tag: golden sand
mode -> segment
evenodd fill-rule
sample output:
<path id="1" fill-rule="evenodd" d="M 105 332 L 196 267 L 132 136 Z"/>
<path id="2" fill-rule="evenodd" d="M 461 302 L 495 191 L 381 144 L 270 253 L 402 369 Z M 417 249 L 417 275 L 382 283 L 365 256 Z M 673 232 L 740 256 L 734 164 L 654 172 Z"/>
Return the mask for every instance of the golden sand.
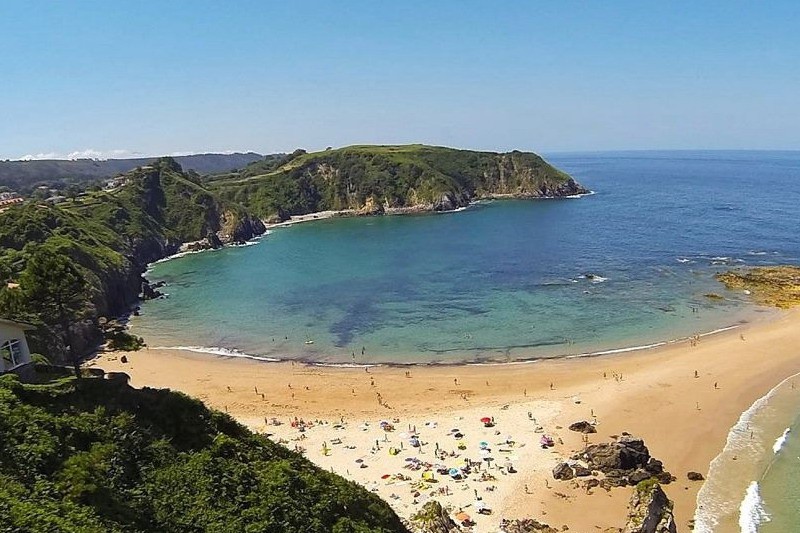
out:
<path id="1" fill-rule="evenodd" d="M 724 446 L 728 431 L 745 409 L 785 377 L 800 371 L 800 313 L 789 310 L 768 321 L 701 338 L 699 342 L 681 342 L 654 349 L 588 358 L 548 360 L 522 364 L 359 368 L 331 368 L 288 363 L 270 363 L 168 350 L 146 350 L 125 354 L 129 362 L 121 363 L 119 353 L 101 354 L 88 364 L 130 374 L 132 386 L 167 387 L 200 398 L 209 406 L 226 411 L 255 431 L 264 432 L 291 447 L 301 446 L 310 460 L 360 483 L 384 497 L 402 516 L 409 517 L 431 494 L 445 505 L 468 512 L 477 522 L 477 531 L 495 531 L 500 518 L 534 517 L 557 527 L 568 524 L 570 531 L 589 532 L 624 525 L 631 488 L 595 489 L 589 494 L 574 483 L 552 480 L 551 467 L 584 446 L 583 435 L 565 429 L 577 420 L 596 421 L 597 434 L 588 435 L 589 443 L 607 441 L 625 431 L 643 438 L 650 451 L 679 480 L 663 488 L 674 502 L 677 522 L 682 530 L 693 516 L 699 483 L 686 480 L 688 470 L 706 473 L 710 462 Z M 486 473 L 495 480 L 477 481 L 477 475 L 463 482 L 438 475 L 435 482 L 420 482 L 420 472 L 405 468 L 409 457 L 450 466 L 468 457 L 481 461 L 479 442 L 486 441 L 495 460 Z M 538 445 L 541 432 L 552 435 L 557 445 L 546 451 Z M 404 435 L 416 429 L 423 447 L 411 449 Z M 486 517 L 475 512 L 475 494 L 494 512 Z M 314 425 L 301 432 L 290 423 L 296 416 Z M 495 427 L 485 428 L 479 418 L 495 417 Z M 381 420 L 396 426 L 391 433 L 380 429 Z M 495 468 L 511 461 L 517 473 Z M 459 457 L 436 458 L 436 448 Z M 454 439 L 450 430 L 459 428 L 465 437 Z M 404 450 L 393 456 L 388 451 L 402 444 Z"/>

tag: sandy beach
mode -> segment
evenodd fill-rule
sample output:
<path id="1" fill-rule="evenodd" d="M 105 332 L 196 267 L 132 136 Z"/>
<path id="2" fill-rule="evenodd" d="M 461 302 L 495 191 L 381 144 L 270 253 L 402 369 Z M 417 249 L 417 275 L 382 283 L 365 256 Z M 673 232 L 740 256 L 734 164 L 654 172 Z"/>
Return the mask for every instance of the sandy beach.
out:
<path id="1" fill-rule="evenodd" d="M 678 480 L 664 487 L 674 504 L 679 529 L 685 530 L 694 513 L 700 482 L 687 481 L 687 471 L 707 472 L 710 461 L 722 450 L 729 430 L 744 410 L 784 378 L 800 371 L 800 312 L 776 312 L 771 319 L 702 338 L 642 351 L 587 358 L 545 360 L 523 364 L 350 368 L 273 363 L 173 350 L 148 349 L 126 354 L 127 363 L 120 362 L 121 353 L 102 353 L 86 364 L 130 374 L 132 386 L 166 387 L 192 395 L 291 448 L 300 449 L 318 465 L 361 483 L 387 500 L 401 516 L 408 517 L 430 498 L 469 514 L 476 523 L 475 531 L 496 531 L 501 518 L 533 517 L 559 528 L 566 524 L 571 531 L 588 532 L 624 526 L 631 488 L 594 489 L 589 493 L 572 481 L 555 481 L 551 471 L 558 461 L 585 447 L 582 434 L 567 430 L 568 425 L 581 419 L 596 423 L 597 433 L 588 435 L 588 443 L 606 442 L 626 431 L 644 439 L 650 451 Z M 474 467 L 466 479 L 453 479 L 447 471 L 465 466 L 468 459 Z M 542 433 L 552 437 L 556 446 L 544 450 L 539 444 Z M 477 514 L 476 504 L 492 509 L 491 515 Z M 433 474 L 423 474 L 425 463 L 434 465 Z M 480 420 L 493 417 L 489 427 Z"/>

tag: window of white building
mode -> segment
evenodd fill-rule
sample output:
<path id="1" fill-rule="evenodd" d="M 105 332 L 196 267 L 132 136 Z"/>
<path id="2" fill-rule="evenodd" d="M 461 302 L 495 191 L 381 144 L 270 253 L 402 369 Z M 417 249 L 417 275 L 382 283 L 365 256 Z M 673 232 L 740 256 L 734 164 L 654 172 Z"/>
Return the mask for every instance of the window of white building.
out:
<path id="1" fill-rule="evenodd" d="M 0 355 L 3 361 L 5 370 L 8 370 L 17 366 L 22 363 L 22 351 L 20 341 L 16 339 L 5 341 L 0 347 Z"/>

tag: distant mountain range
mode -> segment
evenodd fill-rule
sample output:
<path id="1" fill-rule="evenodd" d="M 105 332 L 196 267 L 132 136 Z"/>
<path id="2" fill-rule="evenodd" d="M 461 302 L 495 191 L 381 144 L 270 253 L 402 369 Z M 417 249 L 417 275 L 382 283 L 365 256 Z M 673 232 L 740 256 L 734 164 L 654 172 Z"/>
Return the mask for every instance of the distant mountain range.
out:
<path id="1" fill-rule="evenodd" d="M 28 193 L 38 185 L 61 186 L 72 183 L 85 183 L 111 177 L 157 160 L 157 157 L 143 157 L 145 158 L 97 160 L 93 159 L 57 160 L 0 161 L 0 186 L 5 186 L 22 193 Z M 184 170 L 193 170 L 200 174 L 227 172 L 244 167 L 251 163 L 263 160 L 264 156 L 254 152 L 225 154 L 211 153 L 173 157 Z"/>

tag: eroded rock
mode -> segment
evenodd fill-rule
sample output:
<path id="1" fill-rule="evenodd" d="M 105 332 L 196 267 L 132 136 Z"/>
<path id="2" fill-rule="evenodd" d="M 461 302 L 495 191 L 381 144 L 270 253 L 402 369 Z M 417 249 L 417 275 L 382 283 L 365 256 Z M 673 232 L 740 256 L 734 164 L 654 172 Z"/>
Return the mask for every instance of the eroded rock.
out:
<path id="1" fill-rule="evenodd" d="M 622 533 L 676 533 L 677 529 L 673 513 L 673 502 L 669 500 L 667 496 L 659 484 L 651 479 L 637 484 L 630 502 L 628 521 Z"/>
<path id="2" fill-rule="evenodd" d="M 411 522 L 416 532 L 421 533 L 449 533 L 460 532 L 461 529 L 437 500 L 431 500 L 422 507 L 419 512 L 411 517 Z"/>

